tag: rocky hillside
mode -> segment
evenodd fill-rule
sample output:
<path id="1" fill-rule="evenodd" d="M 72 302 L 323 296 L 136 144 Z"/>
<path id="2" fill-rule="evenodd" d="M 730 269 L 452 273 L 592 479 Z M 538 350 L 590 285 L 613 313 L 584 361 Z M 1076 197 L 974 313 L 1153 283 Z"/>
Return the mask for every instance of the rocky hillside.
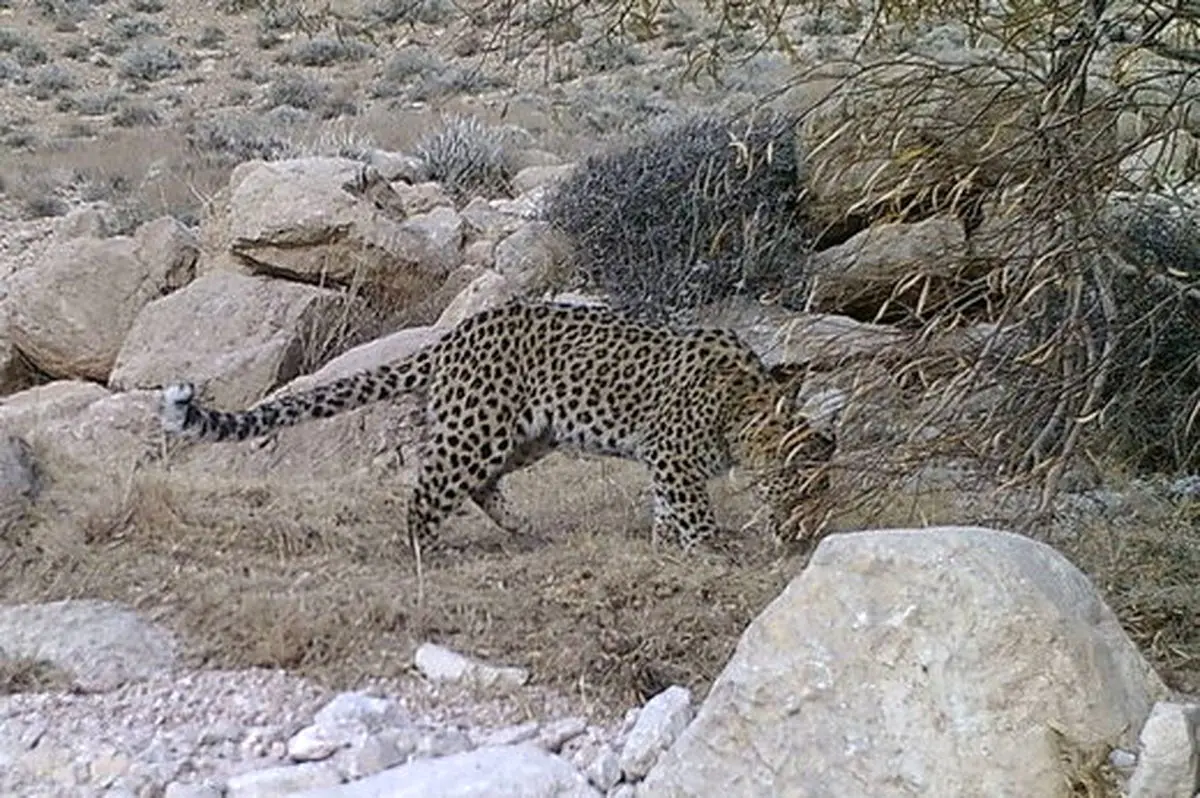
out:
<path id="1" fill-rule="evenodd" d="M 317 3 L 13 0 L 0 14 L 0 793 L 35 796 L 445 796 L 962 795 L 1194 797 L 1200 789 L 1200 533 L 1197 529 L 1196 290 L 1200 113 L 1189 59 L 1200 33 L 1189 12 L 1131 5 L 1038 9 L 862 9 L 852 4 L 580 6 L 393 0 Z M 501 486 L 522 527 L 511 535 L 472 505 L 441 530 L 461 554 L 427 562 L 420 587 L 402 523 L 423 428 L 420 397 L 379 404 L 237 444 L 193 445 L 164 436 L 157 413 L 161 385 L 191 379 L 212 407 L 241 408 L 420 351 L 474 314 L 517 296 L 603 304 L 657 322 L 733 329 L 767 364 L 806 370 L 802 407 L 845 396 L 827 490 L 780 540 L 761 532 L 750 475 L 738 467 L 711 486 L 723 541 L 689 554 L 651 536 L 649 482 L 641 465 L 562 450 L 505 479 Z"/>

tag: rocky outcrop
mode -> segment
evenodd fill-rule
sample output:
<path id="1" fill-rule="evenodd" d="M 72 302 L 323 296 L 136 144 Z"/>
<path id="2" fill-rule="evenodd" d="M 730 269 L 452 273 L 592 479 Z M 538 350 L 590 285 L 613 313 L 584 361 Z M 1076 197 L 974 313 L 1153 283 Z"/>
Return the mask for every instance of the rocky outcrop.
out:
<path id="1" fill-rule="evenodd" d="M 323 339 L 345 299 L 337 292 L 270 278 L 245 276 L 227 272 L 215 272 L 198 279 L 185 289 L 148 304 L 138 316 L 122 346 L 109 385 L 118 390 L 157 386 L 183 378 L 204 386 L 208 399 L 217 406 L 242 407 L 262 397 L 268 390 L 302 373 L 306 346 Z"/>
<path id="2" fill-rule="evenodd" d="M 85 237 L 54 242 L 33 267 L 23 270 L 11 279 L 6 303 L 9 337 L 17 349 L 40 370 L 56 378 L 107 380 L 126 335 L 140 310 L 148 303 L 185 285 L 193 276 L 199 249 L 193 235 L 175 220 L 165 217 L 142 226 L 132 237 L 95 238 Z"/>

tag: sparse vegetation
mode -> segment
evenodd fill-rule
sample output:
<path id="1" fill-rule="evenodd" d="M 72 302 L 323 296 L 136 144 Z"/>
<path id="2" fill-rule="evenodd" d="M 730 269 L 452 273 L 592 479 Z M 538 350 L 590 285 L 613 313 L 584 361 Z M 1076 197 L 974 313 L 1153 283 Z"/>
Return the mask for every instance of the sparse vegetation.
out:
<path id="1" fill-rule="evenodd" d="M 50 193 L 34 195 L 25 201 L 25 210 L 27 217 L 32 219 L 61 216 L 67 213 L 68 207 L 65 201 Z"/>
<path id="2" fill-rule="evenodd" d="M 370 49 L 362 43 L 354 40 L 341 40 L 322 37 L 317 37 L 298 44 L 280 58 L 278 62 L 286 64 L 293 63 L 303 66 L 316 67 L 327 67 L 342 62 L 353 62 L 362 60 L 370 53 Z"/>
<path id="3" fill-rule="evenodd" d="M 46 661 L 29 658 L 8 658 L 0 650 L 0 696 L 28 692 L 47 692 L 69 688 L 72 682 L 70 676 Z"/>
<path id="4" fill-rule="evenodd" d="M 425 137 L 417 146 L 416 153 L 427 165 L 431 178 L 440 182 L 450 191 L 462 199 L 472 194 L 508 194 L 513 171 L 505 136 L 502 131 L 484 126 L 475 116 L 460 116 L 448 119 L 440 130 Z"/>
<path id="5" fill-rule="evenodd" d="M 131 102 L 121 105 L 112 118 L 112 123 L 118 127 L 152 127 L 161 124 L 162 116 L 153 105 L 139 102 Z"/>
<path id="6" fill-rule="evenodd" d="M 40 100 L 47 100 L 64 91 L 74 89 L 77 84 L 77 78 L 71 71 L 57 64 L 50 64 L 34 70 L 31 76 L 30 85 L 30 90 L 34 97 Z"/>
<path id="7" fill-rule="evenodd" d="M 389 25 L 402 24 L 413 25 L 417 23 L 432 25 L 443 25 L 450 21 L 457 13 L 453 3 L 448 0 L 381 0 L 371 7 L 371 14 L 377 22 Z"/>
<path id="8" fill-rule="evenodd" d="M 313 110 L 323 103 L 330 90 L 329 84 L 294 72 L 277 74 L 272 81 L 267 96 L 267 107 L 272 108 L 287 106 L 304 110 Z"/>
<path id="9" fill-rule="evenodd" d="M 201 48 L 208 49 L 213 49 L 218 47 L 225 43 L 228 38 L 224 30 L 218 26 L 214 25 L 207 25 L 201 31 L 196 39 L 196 45 Z"/>
<path id="10" fill-rule="evenodd" d="M 123 94 L 118 91 L 107 91 L 105 92 L 91 92 L 80 95 L 74 98 L 73 107 L 75 111 L 85 116 L 102 116 L 112 113 L 118 109 L 123 99 Z"/>
<path id="11" fill-rule="evenodd" d="M 415 80 L 428 78 L 446 69 L 445 63 L 435 55 L 420 47 L 410 46 L 399 51 L 388 60 L 381 76 L 372 89 L 373 95 L 377 97 L 395 97 L 401 95 Z"/>
<path id="12" fill-rule="evenodd" d="M 122 75 L 135 81 L 152 82 L 160 80 L 182 69 L 183 61 L 176 51 L 167 45 L 156 42 L 150 42 L 136 46 L 125 52 L 121 59 L 120 68 Z"/>
<path id="13" fill-rule="evenodd" d="M 163 27 L 158 21 L 142 16 L 120 17 L 112 22 L 112 33 L 119 39 L 129 41 L 152 37 L 157 37 L 163 35 Z"/>
<path id="14" fill-rule="evenodd" d="M 222 162 L 232 164 L 255 159 L 276 160 L 292 156 L 295 151 L 290 140 L 280 134 L 262 119 L 252 114 L 236 113 L 203 120 L 193 124 L 187 132 L 187 140 L 190 146 L 198 152 L 218 156 Z"/>

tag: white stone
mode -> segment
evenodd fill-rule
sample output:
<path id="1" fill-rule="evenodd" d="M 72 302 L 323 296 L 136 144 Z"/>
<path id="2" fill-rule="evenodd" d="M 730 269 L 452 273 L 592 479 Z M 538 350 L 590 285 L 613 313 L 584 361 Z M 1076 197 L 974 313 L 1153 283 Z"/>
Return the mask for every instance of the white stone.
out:
<path id="1" fill-rule="evenodd" d="M 540 722 L 535 721 L 528 722 L 516 725 L 504 727 L 483 734 L 478 740 L 478 744 L 482 746 L 492 746 L 513 745 L 536 739 L 541 728 Z"/>
<path id="2" fill-rule="evenodd" d="M 1060 740 L 1079 746 L 1133 747 L 1137 731 L 1166 689 L 1085 576 L 1052 548 L 1025 536 L 978 528 L 931 528 L 828 535 L 818 546 L 807 568 L 749 625 L 694 720 L 639 786 L 639 794 L 658 798 L 758 796 L 764 783 L 777 795 L 903 797 L 975 795 L 1061 798 L 1065 776 Z"/>
<path id="3" fill-rule="evenodd" d="M 622 773 L 620 762 L 616 753 L 609 746 L 603 745 L 585 771 L 589 782 L 599 789 L 606 792 L 611 789 L 620 781 Z"/>
<path id="4" fill-rule="evenodd" d="M 386 699 L 369 695 L 360 691 L 340 693 L 332 699 L 314 715 L 313 724 L 329 728 L 348 725 L 361 725 L 369 728 L 384 723 L 389 717 L 393 710 L 392 702 Z"/>
<path id="5" fill-rule="evenodd" d="M 289 739 L 286 745 L 286 754 L 291 760 L 299 762 L 316 761 L 326 759 L 349 743 L 345 734 L 329 729 L 324 726 L 314 724 L 303 728 Z"/>
<path id="6" fill-rule="evenodd" d="M 351 749 L 345 770 L 349 779 L 361 779 L 405 762 L 416 749 L 418 742 L 416 734 L 409 729 L 392 729 L 369 735 Z"/>
<path id="7" fill-rule="evenodd" d="M 1139 736 L 1141 751 L 1128 787 L 1129 798 L 1191 798 L 1200 787 L 1200 747 L 1198 743 L 1198 729 L 1200 725 L 1200 705 L 1159 702 L 1154 707 Z"/>
<path id="8" fill-rule="evenodd" d="M 537 738 L 537 745 L 550 753 L 556 753 L 561 750 L 564 744 L 584 733 L 587 728 L 587 723 L 585 719 L 573 716 L 552 721 L 544 725 Z"/>
<path id="9" fill-rule="evenodd" d="M 171 782 L 166 785 L 164 792 L 164 798 L 222 798 L 222 791 L 214 786 L 202 783 L 198 784 L 177 782 Z"/>
<path id="10" fill-rule="evenodd" d="M 1111 766 L 1119 770 L 1130 771 L 1137 765 L 1138 757 L 1134 752 L 1119 748 L 1115 748 L 1108 754 L 1108 761 Z"/>
<path id="11" fill-rule="evenodd" d="M 341 783 L 340 773 L 327 762 L 311 762 L 252 771 L 233 776 L 227 780 L 225 798 L 282 798 L 296 793 L 331 787 Z"/>
<path id="12" fill-rule="evenodd" d="M 522 744 L 515 746 L 488 747 L 452 756 L 414 761 L 348 784 L 303 792 L 295 798 L 600 798 L 601 794 L 589 785 L 584 777 L 563 760 L 531 745 Z"/>
<path id="13" fill-rule="evenodd" d="M 647 774 L 662 752 L 671 746 L 687 726 L 693 715 L 691 691 L 683 687 L 673 685 L 652 698 L 641 710 L 624 744 L 620 757 L 620 768 L 628 780 L 638 780 Z"/>
<path id="14" fill-rule="evenodd" d="M 503 686 L 513 687 L 524 685 L 530 675 L 525 668 L 493 666 L 478 662 L 437 644 L 425 643 L 418 648 L 414 658 L 414 663 L 420 672 L 430 681 L 443 682 L 469 683 L 480 687 Z"/>

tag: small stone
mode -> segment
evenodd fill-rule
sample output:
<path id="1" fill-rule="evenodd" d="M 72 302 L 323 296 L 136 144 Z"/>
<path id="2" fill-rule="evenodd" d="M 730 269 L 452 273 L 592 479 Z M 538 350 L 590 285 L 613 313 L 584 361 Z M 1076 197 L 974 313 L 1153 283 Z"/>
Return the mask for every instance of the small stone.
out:
<path id="1" fill-rule="evenodd" d="M 1129 781 L 1128 798 L 1190 798 L 1195 794 L 1200 775 L 1200 705 L 1159 702 L 1154 707 L 1139 736 L 1141 749 L 1136 768 Z"/>
<path id="2" fill-rule="evenodd" d="M 218 721 L 205 727 L 199 737 L 199 745 L 212 745 L 222 742 L 239 742 L 245 736 L 245 730 L 240 726 L 234 723 L 226 721 Z"/>
<path id="3" fill-rule="evenodd" d="M 346 768 L 346 775 L 351 779 L 361 779 L 405 762 L 416 749 L 418 741 L 410 730 L 393 729 L 371 735 L 352 748 Z"/>
<path id="4" fill-rule="evenodd" d="M 481 687 L 502 686 L 514 687 L 523 685 L 528 681 L 529 673 L 525 668 L 494 666 L 475 661 L 445 647 L 426 642 L 419 647 L 414 657 L 414 663 L 420 672 L 431 681 L 445 681 L 470 684 Z"/>
<path id="5" fill-rule="evenodd" d="M 636 793 L 634 785 L 622 783 L 608 792 L 606 798 L 636 798 Z"/>
<path id="6" fill-rule="evenodd" d="M 382 177 L 389 182 L 400 180 L 409 183 L 419 183 L 428 179 L 428 168 L 424 161 L 413 156 L 382 150 L 372 150 L 368 157 L 368 163 L 379 171 Z"/>
<path id="7" fill-rule="evenodd" d="M 629 733 L 620 756 L 621 769 L 628 781 L 636 781 L 644 777 L 657 760 L 661 753 L 671 746 L 691 720 L 693 715 L 691 691 L 679 686 L 672 686 L 650 699 L 638 714 L 637 720 Z"/>
<path id="8" fill-rule="evenodd" d="M 485 746 L 514 745 L 534 739 L 538 734 L 541 726 L 536 720 L 517 725 L 509 726 L 494 730 L 482 736 L 478 741 L 478 745 Z"/>
<path id="9" fill-rule="evenodd" d="M 223 792 L 215 786 L 202 783 L 198 784 L 178 782 L 171 782 L 166 785 L 162 798 L 221 798 Z"/>
<path id="10" fill-rule="evenodd" d="M 298 762 L 317 761 L 326 759 L 338 750 L 346 746 L 348 742 L 343 736 L 330 733 L 325 727 L 318 725 L 311 725 L 302 729 L 289 739 L 286 746 L 286 755 L 292 760 Z"/>
<path id="11" fill-rule="evenodd" d="M 617 755 L 610 746 L 605 745 L 601 747 L 599 751 L 591 763 L 586 769 L 585 774 L 590 782 L 599 789 L 606 792 L 615 786 L 621 779 L 621 766 Z"/>
<path id="12" fill-rule="evenodd" d="M 584 733 L 588 727 L 585 719 L 573 716 L 553 721 L 543 727 L 536 740 L 537 746 L 551 753 L 558 753 L 566 743 Z"/>
<path id="13" fill-rule="evenodd" d="M 459 729 L 450 728 L 438 730 L 421 738 L 416 750 L 417 755 L 423 758 L 448 756 L 469 751 L 474 748 L 467 734 Z"/>
<path id="14" fill-rule="evenodd" d="M 1111 766 L 1119 770 L 1131 770 L 1137 765 L 1137 757 L 1136 753 L 1124 749 L 1116 748 L 1108 754 L 1108 761 Z"/>
<path id="15" fill-rule="evenodd" d="M 391 716 L 393 708 L 392 702 L 386 699 L 368 695 L 361 691 L 340 693 L 315 714 L 313 724 L 328 729 L 339 726 L 360 725 L 375 730 Z"/>
<path id="16" fill-rule="evenodd" d="M 225 798 L 279 798 L 297 792 L 324 787 L 332 787 L 341 783 L 341 778 L 336 769 L 326 762 L 312 762 L 270 768 L 243 773 L 232 777 L 227 781 Z"/>
<path id="17" fill-rule="evenodd" d="M 119 753 L 108 753 L 94 758 L 89 764 L 89 775 L 92 783 L 103 786 L 110 786 L 130 769 L 130 761 L 128 757 Z"/>

